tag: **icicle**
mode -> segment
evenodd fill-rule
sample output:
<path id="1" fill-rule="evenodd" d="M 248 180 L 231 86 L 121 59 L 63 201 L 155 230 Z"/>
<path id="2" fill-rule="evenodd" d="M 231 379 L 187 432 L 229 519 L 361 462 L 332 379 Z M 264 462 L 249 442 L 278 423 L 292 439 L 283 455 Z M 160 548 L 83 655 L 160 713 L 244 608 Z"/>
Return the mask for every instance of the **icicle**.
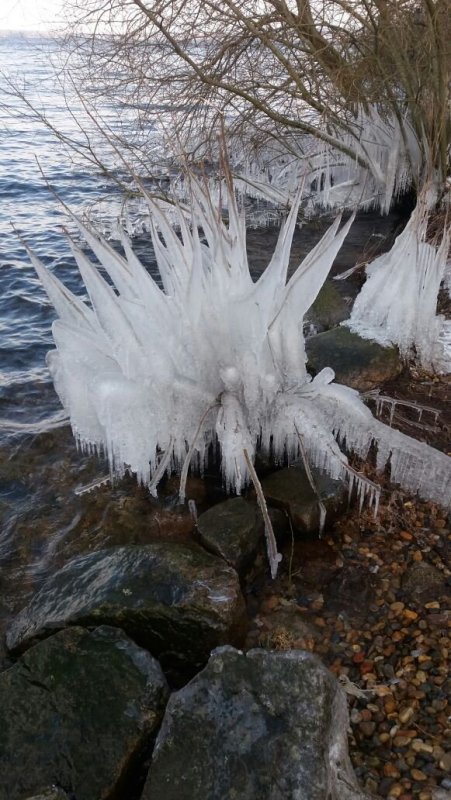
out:
<path id="1" fill-rule="evenodd" d="M 107 475 L 88 484 L 80 487 L 74 490 L 74 494 L 77 496 L 81 496 L 94 490 L 100 487 L 112 482 L 112 475 Z"/>
<path id="2" fill-rule="evenodd" d="M 278 566 L 282 558 L 281 554 L 277 552 L 277 544 L 268 511 L 262 488 L 256 472 L 247 450 L 244 450 L 244 456 L 257 496 L 258 503 L 265 523 L 265 533 L 267 548 L 267 552 L 271 575 L 272 579 L 275 579 L 278 570 Z"/>

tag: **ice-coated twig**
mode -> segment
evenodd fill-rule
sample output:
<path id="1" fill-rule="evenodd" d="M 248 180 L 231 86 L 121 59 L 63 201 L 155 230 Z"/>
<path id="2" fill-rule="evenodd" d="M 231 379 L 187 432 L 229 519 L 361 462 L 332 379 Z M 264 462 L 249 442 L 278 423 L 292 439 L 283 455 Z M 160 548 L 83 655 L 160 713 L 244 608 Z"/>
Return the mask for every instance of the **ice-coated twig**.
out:
<path id="1" fill-rule="evenodd" d="M 246 449 L 243 450 L 244 456 L 249 472 L 249 474 L 255 489 L 259 506 L 264 520 L 268 560 L 272 579 L 275 579 L 278 570 L 278 566 L 283 557 L 279 554 L 277 548 L 277 544 L 274 532 L 268 511 L 264 493 L 253 464 Z"/>
<path id="2" fill-rule="evenodd" d="M 107 475 L 102 478 L 95 480 L 90 483 L 83 486 L 79 487 L 74 490 L 74 494 L 77 496 L 81 496 L 90 492 L 107 484 L 107 483 L 111 483 L 113 479 L 111 475 Z"/>
<path id="3" fill-rule="evenodd" d="M 299 445 L 305 471 L 311 487 L 317 499 L 319 510 L 319 537 L 321 537 L 324 531 L 324 527 L 326 518 L 326 509 L 316 485 L 313 477 L 303 439 L 296 423 L 294 425 L 299 441 Z"/>
<path id="4" fill-rule="evenodd" d="M 173 442 L 173 437 L 170 436 L 169 442 L 164 452 L 149 484 L 148 488 L 149 492 L 152 496 L 157 497 L 157 487 L 168 467 L 169 466 L 172 454 Z"/>
<path id="5" fill-rule="evenodd" d="M 380 416 L 385 406 L 389 407 L 390 426 L 391 426 L 397 406 L 404 407 L 417 412 L 418 416 L 418 422 L 421 422 L 423 413 L 431 414 L 434 418 L 434 424 L 436 425 L 440 415 L 440 411 L 430 406 L 420 404 L 414 401 L 408 401 L 380 394 L 379 390 L 372 390 L 362 394 L 363 399 L 374 400 L 376 405 L 376 415 Z M 405 422 L 410 422 L 406 418 Z"/>
<path id="6" fill-rule="evenodd" d="M 209 406 L 205 411 L 201 418 L 197 429 L 184 461 L 181 473 L 179 493 L 179 501 L 182 505 L 185 501 L 186 489 L 186 483 L 190 464 L 195 451 L 197 442 L 202 430 L 203 425 L 208 415 L 214 408 L 218 408 L 221 404 L 216 403 Z"/>

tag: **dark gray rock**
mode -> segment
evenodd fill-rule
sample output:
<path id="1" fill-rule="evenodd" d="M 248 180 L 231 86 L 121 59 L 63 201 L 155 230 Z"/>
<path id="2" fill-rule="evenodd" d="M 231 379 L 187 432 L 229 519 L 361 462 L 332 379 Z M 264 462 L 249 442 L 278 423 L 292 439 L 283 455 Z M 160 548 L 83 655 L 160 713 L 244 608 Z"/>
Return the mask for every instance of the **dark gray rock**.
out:
<path id="1" fill-rule="evenodd" d="M 230 648 L 223 648 L 213 653 L 206 668 L 180 691 L 171 696 L 156 743 L 142 800 L 258 800 L 361 800 L 364 796 L 357 786 L 347 753 L 348 716 L 346 699 L 336 680 L 316 656 L 306 652 L 253 650 L 244 654 Z"/>
<path id="2" fill-rule="evenodd" d="M 314 302 L 305 315 L 305 321 L 312 324 L 319 331 L 324 331 L 336 326 L 349 317 L 351 300 L 347 302 L 335 283 L 331 280 L 326 280 L 319 292 Z"/>
<path id="3" fill-rule="evenodd" d="M 438 569 L 424 561 L 411 563 L 405 572 L 402 581 L 402 588 L 406 595 L 412 599 L 424 602 L 432 601 L 437 599 L 447 591 L 446 582 L 444 576 Z"/>
<path id="4" fill-rule="evenodd" d="M 77 800 L 92 800 L 117 798 L 122 787 L 133 783 L 140 760 L 149 756 L 168 696 L 168 688 L 158 662 L 118 630 L 104 626 L 90 632 L 78 627 L 63 631 L 30 649 L 14 666 L 0 675 L 0 706 L 2 710 L 2 723 L 0 727 L 0 800 L 20 800 L 33 796 L 47 800 L 60 800 L 64 795 L 56 789 L 55 785 Z"/>
<path id="5" fill-rule="evenodd" d="M 199 546 L 191 544 L 157 542 L 149 545 L 123 547 L 99 551 L 73 559 L 61 570 L 49 578 L 12 624 L 7 634 L 7 646 L 14 652 L 22 651 L 36 641 L 62 628 L 72 625 L 92 626 L 107 624 L 122 628 L 133 640 L 159 658 L 164 668 L 171 669 L 195 668 L 206 662 L 212 649 L 223 643 L 240 644 L 245 611 L 237 574 L 231 567 Z"/>
<path id="6" fill-rule="evenodd" d="M 220 556 L 235 568 L 241 574 L 253 560 L 263 535 L 264 529 L 262 517 L 256 506 L 240 497 L 236 497 L 217 504 L 199 516 L 198 521 L 198 532 L 201 543 L 210 551 Z"/>
<path id="7" fill-rule="evenodd" d="M 318 373 L 325 367 L 330 367 L 334 370 L 336 381 L 360 391 L 366 391 L 376 388 L 399 375 L 403 367 L 397 349 L 393 347 L 383 347 L 375 342 L 363 339 L 355 333 L 351 332 L 346 326 L 340 326 L 331 330 L 321 333 L 306 340 L 306 349 L 308 360 L 308 368 Z"/>
<path id="8" fill-rule="evenodd" d="M 319 529 L 320 515 L 317 497 L 311 486 L 304 469 L 300 467 L 290 467 L 276 472 L 262 480 L 262 487 L 267 502 L 285 511 L 289 514 L 294 530 L 304 533 L 317 533 Z M 333 479 L 317 470 L 312 470 L 315 484 L 326 510 L 326 524 L 334 519 L 345 506 L 346 502 L 346 495 L 343 483 Z"/>

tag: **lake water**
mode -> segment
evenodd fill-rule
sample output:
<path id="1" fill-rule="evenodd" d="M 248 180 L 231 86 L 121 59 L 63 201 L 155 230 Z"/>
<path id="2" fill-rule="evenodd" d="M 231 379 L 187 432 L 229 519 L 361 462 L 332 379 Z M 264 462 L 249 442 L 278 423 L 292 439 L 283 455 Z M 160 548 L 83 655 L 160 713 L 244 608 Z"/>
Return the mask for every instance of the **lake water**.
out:
<path id="1" fill-rule="evenodd" d="M 0 34 L 0 440 L 16 425 L 50 424 L 61 408 L 51 386 L 44 355 L 52 345 L 51 323 L 55 316 L 13 227 L 19 231 L 46 265 L 50 266 L 74 292 L 84 293 L 61 226 L 68 225 L 67 216 L 48 186 L 75 212 L 85 212 L 89 209 L 98 221 L 112 220 L 119 214 L 121 199 L 115 183 L 59 141 L 26 105 L 19 95 L 23 93 L 27 102 L 46 115 L 59 131 L 72 140 L 81 144 L 85 141 L 79 125 L 98 143 L 98 131 L 75 97 L 71 97 L 69 113 L 62 86 L 55 74 L 55 65 L 62 54 L 58 41 L 40 37 Z M 120 110 L 104 104 L 101 117 L 114 129 L 120 123 L 122 132 L 134 121 L 122 104 Z M 105 147 L 104 160 L 113 171 L 122 169 Z"/>

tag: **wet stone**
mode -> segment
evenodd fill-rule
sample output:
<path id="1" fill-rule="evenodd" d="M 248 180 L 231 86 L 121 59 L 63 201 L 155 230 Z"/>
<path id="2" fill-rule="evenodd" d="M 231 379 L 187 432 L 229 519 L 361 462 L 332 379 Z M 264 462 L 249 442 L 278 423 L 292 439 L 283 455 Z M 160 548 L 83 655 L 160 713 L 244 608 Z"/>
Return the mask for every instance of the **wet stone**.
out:
<path id="1" fill-rule="evenodd" d="M 261 515 L 255 505 L 245 500 L 241 497 L 234 497 L 214 506 L 199 516 L 197 526 L 200 542 L 209 550 L 222 558 L 241 573 L 247 568 L 254 558 L 263 534 L 263 523 Z"/>
<path id="2" fill-rule="evenodd" d="M 121 628 L 140 645 L 159 658 L 165 669 L 178 671 L 193 670 L 206 662 L 212 649 L 223 643 L 240 643 L 244 634 L 245 610 L 237 573 L 220 559 L 194 544 L 156 542 L 148 545 L 114 548 L 75 558 L 47 580 L 11 625 L 7 634 L 8 648 L 19 653 L 36 641 L 62 628 L 72 625 L 89 626 L 107 624 Z"/>
<path id="3" fill-rule="evenodd" d="M 149 753 L 167 701 L 168 687 L 158 662 L 117 629 L 103 626 L 91 632 L 78 628 L 62 631 L 33 647 L 12 667 L 0 675 L 0 704 L 2 711 L 2 724 L 0 728 L 0 800 L 63 800 L 66 796 L 84 800 L 117 798 L 119 787 L 135 784 L 141 759 Z M 55 786 L 63 787 L 66 794 L 58 791 Z"/>
<path id="4" fill-rule="evenodd" d="M 304 469 L 299 467 L 291 467 L 273 473 L 262 481 L 262 487 L 267 503 L 281 509 L 289 514 L 294 530 L 306 534 L 317 533 L 319 529 L 320 515 L 317 498 L 311 486 Z M 334 480 L 317 470 L 312 470 L 314 481 L 326 510 L 326 525 L 335 519 L 338 513 L 344 509 L 346 503 L 344 486 L 341 481 Z"/>
<path id="5" fill-rule="evenodd" d="M 399 375 L 403 368 L 397 349 L 393 347 L 383 347 L 375 342 L 363 339 L 343 325 L 331 330 L 321 333 L 306 340 L 306 349 L 308 360 L 308 367 L 317 373 L 327 366 L 334 370 L 336 381 L 361 391 L 366 391 L 376 388 Z"/>
<path id="6" fill-rule="evenodd" d="M 291 797 L 306 800 L 323 800 L 327 796 L 348 800 L 363 800 L 365 794 L 358 788 L 347 754 L 346 732 L 348 723 L 347 703 L 337 681 L 314 655 L 292 650 L 283 652 L 252 650 L 244 654 L 230 648 L 222 648 L 214 652 L 206 668 L 181 690 L 172 695 L 157 740 L 142 800 L 212 800 L 216 798 L 223 800 L 286 800 Z"/>

